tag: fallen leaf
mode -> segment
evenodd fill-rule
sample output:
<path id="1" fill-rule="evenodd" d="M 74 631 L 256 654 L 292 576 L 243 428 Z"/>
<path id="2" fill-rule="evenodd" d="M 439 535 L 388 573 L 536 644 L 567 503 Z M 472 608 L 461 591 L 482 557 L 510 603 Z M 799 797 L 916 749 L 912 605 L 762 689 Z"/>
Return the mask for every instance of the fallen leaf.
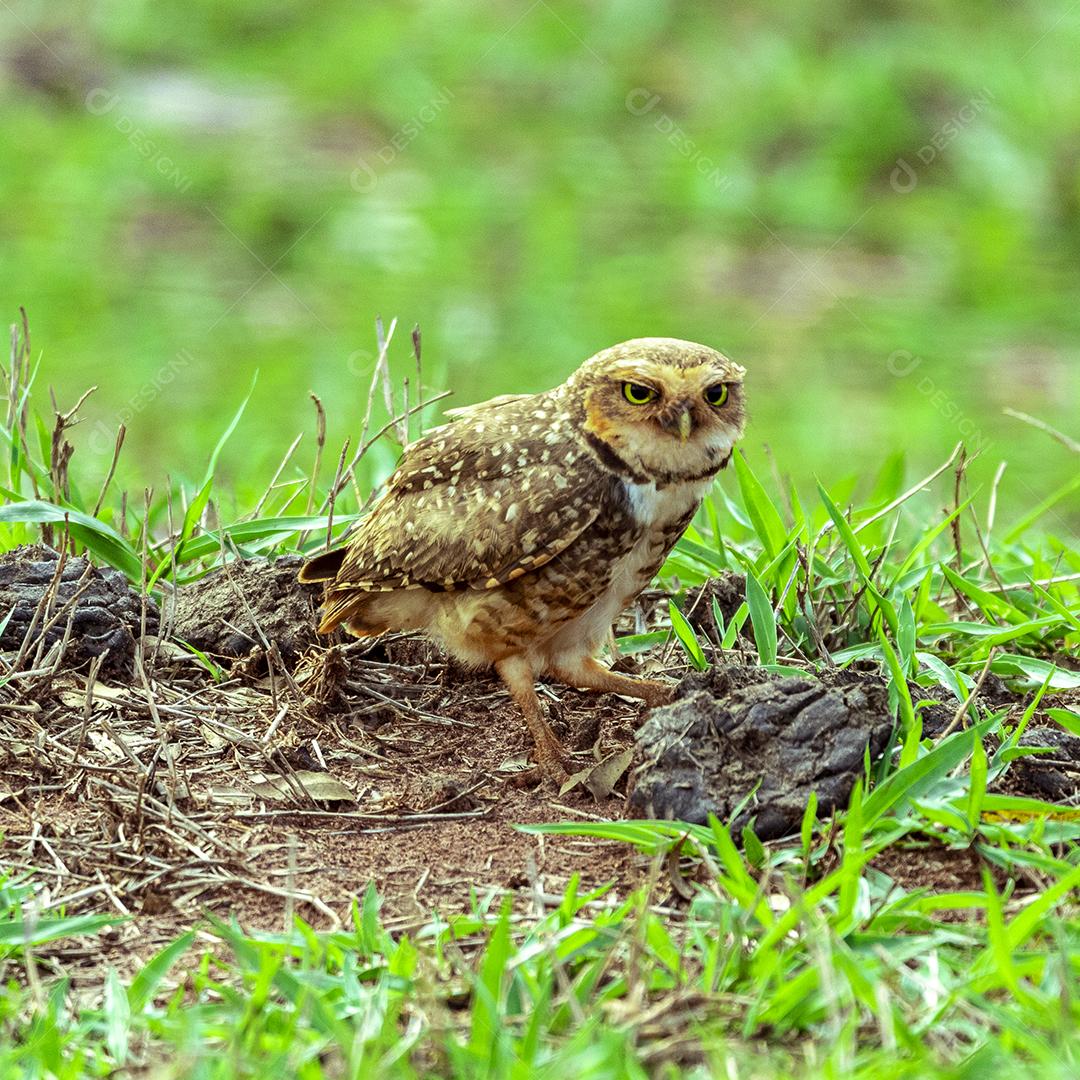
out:
<path id="1" fill-rule="evenodd" d="M 590 766 L 570 776 L 562 785 L 559 790 L 560 797 L 566 794 L 577 787 L 583 784 L 586 778 L 595 766 Z"/>
<path id="2" fill-rule="evenodd" d="M 93 708 L 104 708 L 113 703 L 120 703 L 130 700 L 130 694 L 125 688 L 115 687 L 96 681 L 93 688 Z M 85 685 L 79 687 L 61 689 L 58 694 L 59 699 L 67 708 L 81 710 L 85 707 L 86 695 Z"/>
<path id="3" fill-rule="evenodd" d="M 94 730 L 88 730 L 86 734 L 87 741 L 98 751 L 105 754 L 125 759 L 127 755 L 122 747 L 105 733 Z"/>
<path id="4" fill-rule="evenodd" d="M 215 803 L 251 803 L 253 796 L 251 792 L 235 788 L 217 787 L 212 787 L 209 793 L 211 801 Z"/>
<path id="5" fill-rule="evenodd" d="M 219 748 L 227 744 L 240 745 L 250 744 L 254 741 L 251 737 L 220 721 L 209 719 L 200 723 L 200 731 L 206 741 L 212 746 Z"/>
<path id="6" fill-rule="evenodd" d="M 512 773 L 524 771 L 531 768 L 528 755 L 518 755 L 504 760 L 499 764 L 495 771 L 501 773 Z"/>
<path id="7" fill-rule="evenodd" d="M 291 782 L 280 776 L 263 776 L 259 779 L 253 778 L 252 789 L 257 795 L 272 801 L 292 801 L 296 798 L 294 784 L 299 786 L 314 802 L 355 802 L 355 796 L 342 782 L 328 773 L 309 770 L 297 770 L 291 774 Z"/>
<path id="8" fill-rule="evenodd" d="M 666 867 L 672 887 L 679 896 L 688 901 L 693 899 L 694 891 L 682 873 L 680 865 L 680 860 L 678 852 L 674 848 L 668 852 L 666 860 Z"/>
<path id="9" fill-rule="evenodd" d="M 207 724 L 202 722 L 199 726 L 200 732 L 207 744 L 216 749 L 223 747 L 228 745 L 229 741 Z"/>
<path id="10" fill-rule="evenodd" d="M 585 781 L 586 786 L 598 801 L 609 797 L 612 793 L 616 784 L 628 768 L 633 756 L 633 747 L 621 752 L 614 753 L 593 767 Z"/>
<path id="11" fill-rule="evenodd" d="M 154 785 L 154 789 L 158 797 L 171 801 L 178 800 L 185 801 L 191 797 L 191 792 L 187 783 L 183 780 L 179 780 L 175 788 L 171 788 L 167 779 L 159 777 Z"/>
<path id="12" fill-rule="evenodd" d="M 160 638 L 147 634 L 143 640 L 144 646 L 147 651 L 155 653 L 159 658 L 163 657 L 176 660 L 195 660 L 194 654 L 187 649 L 173 641 Z"/>
<path id="13" fill-rule="evenodd" d="M 580 785 L 586 787 L 598 802 L 609 797 L 613 792 L 615 785 L 629 767 L 633 754 L 633 747 L 626 750 L 613 753 L 599 763 L 588 767 L 571 776 L 560 788 L 560 796 Z"/>

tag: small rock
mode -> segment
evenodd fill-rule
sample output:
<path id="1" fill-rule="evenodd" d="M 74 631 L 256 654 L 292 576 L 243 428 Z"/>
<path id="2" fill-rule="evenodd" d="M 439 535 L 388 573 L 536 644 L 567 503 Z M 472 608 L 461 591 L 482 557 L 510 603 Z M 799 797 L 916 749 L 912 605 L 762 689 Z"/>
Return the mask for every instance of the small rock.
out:
<path id="1" fill-rule="evenodd" d="M 811 791 L 817 794 L 819 816 L 846 805 L 856 780 L 862 776 L 864 755 L 868 743 L 872 758 L 882 753 L 892 728 L 885 685 L 878 676 L 863 677 L 843 672 L 827 673 L 822 680 L 806 677 L 779 678 L 755 668 L 731 667 L 686 679 L 675 703 L 653 710 L 637 735 L 636 767 L 632 776 L 631 804 L 636 812 L 652 817 L 705 823 L 710 813 L 726 821 L 743 798 L 760 782 L 756 796 L 733 823 L 737 832 L 750 821 L 761 840 L 797 832 Z"/>

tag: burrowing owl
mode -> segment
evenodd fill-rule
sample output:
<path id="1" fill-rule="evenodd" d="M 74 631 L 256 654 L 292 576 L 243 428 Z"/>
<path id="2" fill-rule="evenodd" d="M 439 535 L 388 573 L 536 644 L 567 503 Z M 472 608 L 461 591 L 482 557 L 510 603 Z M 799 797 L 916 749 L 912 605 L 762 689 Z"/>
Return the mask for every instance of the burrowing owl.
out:
<path id="1" fill-rule="evenodd" d="M 454 419 L 408 447 L 380 499 L 356 528 L 346 547 L 313 558 L 301 569 L 301 581 L 327 581 L 320 632 L 342 625 L 357 637 L 375 636 L 391 630 L 423 630 L 470 666 L 493 666 L 524 713 L 544 772 L 558 779 L 565 775 L 565 754 L 545 719 L 534 685 L 538 676 L 549 675 L 575 687 L 614 692 L 657 704 L 668 697 L 667 684 L 610 672 L 594 658 L 618 613 L 647 586 L 694 514 L 716 475 L 727 463 L 744 426 L 743 368 L 713 349 L 678 339 L 644 338 L 611 347 L 588 359 L 564 384 L 538 395 L 505 396 L 448 413 Z"/>

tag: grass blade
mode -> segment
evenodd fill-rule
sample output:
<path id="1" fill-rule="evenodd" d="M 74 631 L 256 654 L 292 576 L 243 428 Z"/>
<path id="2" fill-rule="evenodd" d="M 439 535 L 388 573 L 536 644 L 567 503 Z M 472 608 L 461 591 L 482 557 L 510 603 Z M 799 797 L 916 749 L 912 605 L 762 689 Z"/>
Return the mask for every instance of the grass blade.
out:
<path id="1" fill-rule="evenodd" d="M 922 757 L 891 775 L 868 796 L 863 806 L 865 823 L 867 828 L 889 811 L 896 811 L 912 799 L 922 794 L 964 760 L 973 749 L 973 739 L 982 739 L 1000 725 L 1002 717 L 994 716 L 968 730 L 957 732 L 945 739 Z"/>
<path id="2" fill-rule="evenodd" d="M 0 507 L 0 523 L 49 523 L 66 524 L 72 538 L 107 564 L 121 571 L 133 582 L 140 582 L 142 577 L 141 561 L 135 549 L 112 527 L 86 513 L 42 500 L 22 500 Z M 18 499 L 13 493 L 5 491 L 6 497 Z"/>
<path id="3" fill-rule="evenodd" d="M 707 670 L 708 664 L 701 645 L 693 628 L 673 600 L 669 600 L 669 611 L 673 629 L 676 636 L 696 670 L 701 671 Z"/>
<path id="4" fill-rule="evenodd" d="M 735 470 L 745 508 L 758 538 L 771 559 L 776 557 L 783 546 L 787 532 L 782 519 L 768 495 L 741 452 L 736 452 L 733 456 Z"/>
<path id="5" fill-rule="evenodd" d="M 770 599 L 755 575 L 748 569 L 746 575 L 746 595 L 759 661 L 763 665 L 776 663 L 778 648 L 777 626 Z"/>

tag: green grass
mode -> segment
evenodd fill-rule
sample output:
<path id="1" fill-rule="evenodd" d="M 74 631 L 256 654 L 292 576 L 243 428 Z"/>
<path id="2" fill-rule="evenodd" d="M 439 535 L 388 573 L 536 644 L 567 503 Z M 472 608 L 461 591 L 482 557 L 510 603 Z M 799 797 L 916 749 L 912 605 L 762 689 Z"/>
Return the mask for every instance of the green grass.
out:
<path id="1" fill-rule="evenodd" d="M 168 473 L 193 485 L 257 368 L 262 373 L 250 409 L 264 428 L 311 432 L 310 389 L 335 404 L 328 439 L 334 453 L 364 407 L 373 317 L 395 313 L 424 327 L 430 386 L 453 386 L 461 402 L 554 385 L 597 349 L 643 333 L 692 337 L 723 349 L 748 366 L 752 446 L 767 442 L 807 495 L 814 477 L 870 472 L 892 448 L 906 447 L 914 470 L 928 470 L 961 436 L 984 451 L 971 472 L 984 485 L 1008 455 L 1000 502 L 1016 517 L 1074 475 L 1069 455 L 1001 410 L 1019 408 L 1069 432 L 1080 395 L 1080 272 L 1076 177 L 1078 10 L 1067 0 L 994 7 L 952 0 L 867 5 L 850 0 L 675 5 L 635 0 L 581 6 L 567 0 L 434 3 L 195 0 L 185 4 L 70 5 L 25 0 L 0 25 L 0 125 L 13 152 L 0 157 L 5 323 L 27 306 L 61 403 L 98 383 L 76 442 L 104 468 L 117 424 L 126 421 L 131 452 L 121 464 L 121 482 L 136 492 Z M 222 474 L 249 508 L 281 451 L 268 440 L 233 438 L 221 459 Z M 397 375 L 412 369 L 403 335 L 390 351 Z M 901 158 L 919 172 L 913 188 L 891 182 Z M 365 160 L 377 170 L 373 187 L 352 179 Z"/>
<path id="2" fill-rule="evenodd" d="M 480 1077 L 680 1075 L 679 1064 L 705 1061 L 714 1075 L 846 1077 L 1007 1076 L 1072 1077 L 1080 1066 L 1080 929 L 1074 909 L 1080 866 L 1059 854 L 1080 827 L 1049 821 L 992 824 L 964 817 L 971 793 L 967 777 L 949 779 L 944 765 L 927 772 L 914 763 L 920 796 L 874 804 L 857 791 L 849 810 L 823 830 L 810 820 L 802 843 L 770 845 L 753 864 L 718 821 L 708 828 L 641 822 L 549 828 L 626 841 L 656 854 L 656 872 L 670 856 L 702 864 L 706 872 L 684 914 L 653 908 L 648 891 L 608 903 L 603 890 L 579 896 L 576 880 L 544 917 L 515 915 L 493 904 L 391 935 L 380 924 L 374 886 L 354 907 L 352 925 L 339 933 L 318 933 L 299 920 L 286 934 L 256 933 L 214 922 L 214 950 L 194 947 L 191 933 L 176 940 L 126 983 L 106 972 L 98 1006 L 80 1006 L 63 979 L 35 993 L 10 982 L 0 996 L 4 1075 L 76 1077 L 150 1065 L 157 1076 Z M 1019 907 L 985 875 L 983 889 L 949 894 L 905 893 L 868 864 L 889 844 L 929 842 L 972 848 L 1003 873 L 1037 869 L 1046 885 L 1036 899 Z M 941 750 L 950 764 L 978 742 L 962 732 Z"/>
<path id="3" fill-rule="evenodd" d="M 0 884 L 0 1076 L 329 1077 L 739 1076 L 760 1078 L 1073 1077 L 1080 1071 L 1080 811 L 989 790 L 1030 748 L 1017 743 L 1038 708 L 1068 731 L 1080 732 L 1076 671 L 1058 662 L 1080 647 L 1080 552 L 1051 527 L 1050 508 L 992 521 L 991 495 L 954 481 L 955 458 L 934 477 L 912 483 L 895 457 L 865 484 L 823 483 L 813 504 L 771 484 L 739 456 L 734 470 L 670 558 L 662 576 L 681 589 L 733 568 L 747 578 L 747 603 L 727 623 L 715 607 L 719 648 L 672 605 L 673 634 L 699 668 L 749 634 L 759 661 L 777 670 L 872 660 L 890 677 L 897 727 L 891 750 L 868 770 L 846 810 L 820 821 L 811 800 L 799 835 L 763 845 L 750 828 L 735 838 L 721 821 L 707 827 L 655 822 L 555 823 L 529 829 L 601 837 L 634 846 L 653 859 L 652 886 L 619 900 L 572 882 L 557 904 L 541 914 L 493 896 L 476 896 L 471 909 L 390 933 L 381 923 L 376 885 L 356 899 L 351 927 L 320 933 L 301 921 L 277 935 L 204 919 L 211 945 L 188 930 L 129 978 L 108 969 L 72 980 L 54 949 L 69 936 L 93 934 L 114 917 L 43 912 L 43 883 L 34 878 Z M 50 432 L 16 409 L 7 428 L 7 503 L 0 511 L 0 541 L 7 548 L 67 523 L 71 541 L 155 588 L 180 587 L 223 556 L 292 550 L 321 542 L 328 514 L 286 513 L 297 487 L 272 492 L 257 515 L 222 521 L 217 510 L 219 440 L 198 487 L 170 489 L 123 513 L 111 488 L 94 512 L 101 478 L 67 475 L 52 457 Z M 981 885 L 962 891 L 903 890 L 874 863 L 887 852 L 968 852 L 983 868 Z M 960 711 L 966 723 L 936 741 L 923 738 L 913 683 Z M 1028 694 L 1025 708 L 987 712 L 969 693 L 987 669 Z M 689 898 L 677 911 L 657 904 L 671 886 Z M 29 399 L 29 374 L 15 397 Z"/>

